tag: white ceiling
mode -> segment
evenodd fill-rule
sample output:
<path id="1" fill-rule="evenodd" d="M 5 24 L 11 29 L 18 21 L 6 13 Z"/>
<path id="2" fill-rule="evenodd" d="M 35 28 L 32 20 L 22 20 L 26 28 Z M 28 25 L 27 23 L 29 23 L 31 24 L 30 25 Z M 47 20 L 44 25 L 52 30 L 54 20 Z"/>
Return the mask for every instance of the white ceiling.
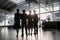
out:
<path id="1" fill-rule="evenodd" d="M 3 9 L 10 11 L 15 8 L 17 7 L 17 5 L 21 7 L 25 5 L 25 4 L 29 4 L 29 2 L 32 3 L 32 2 L 37 4 L 40 2 L 40 3 L 45 5 L 50 4 L 53 2 L 51 1 L 55 2 L 60 1 L 60 0 L 16 0 L 14 3 L 14 0 L 0 0 L 0 8 Z M 21 2 L 19 4 L 15 2 Z M 36 2 L 37 2 L 38 3 L 36 3 Z"/>

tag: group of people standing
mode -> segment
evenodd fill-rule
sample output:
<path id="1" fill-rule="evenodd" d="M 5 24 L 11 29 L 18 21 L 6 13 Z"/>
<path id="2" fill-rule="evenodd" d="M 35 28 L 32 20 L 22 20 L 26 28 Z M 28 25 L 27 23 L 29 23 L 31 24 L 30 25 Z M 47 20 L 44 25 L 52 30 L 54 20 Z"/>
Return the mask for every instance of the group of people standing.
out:
<path id="1" fill-rule="evenodd" d="M 25 26 L 25 30 L 26 36 L 28 36 L 27 29 L 29 29 L 29 32 L 30 32 L 31 29 L 31 36 L 32 34 L 32 30 L 34 27 L 34 34 L 37 34 L 38 32 L 38 14 L 37 16 L 35 9 L 34 11 L 34 15 L 31 15 L 31 11 L 29 11 L 29 15 L 28 16 L 25 12 L 27 11 L 23 10 L 21 11 L 24 13 L 20 14 L 22 13 L 19 13 L 19 9 L 18 8 L 16 14 L 15 12 L 14 23 L 14 27 L 12 28 L 16 29 L 17 35 L 16 36 L 18 37 L 19 30 L 21 27 L 22 31 L 22 35 L 21 35 L 23 38 L 24 34 L 24 28 Z M 30 34 L 30 33 L 29 33 L 29 34 Z"/>

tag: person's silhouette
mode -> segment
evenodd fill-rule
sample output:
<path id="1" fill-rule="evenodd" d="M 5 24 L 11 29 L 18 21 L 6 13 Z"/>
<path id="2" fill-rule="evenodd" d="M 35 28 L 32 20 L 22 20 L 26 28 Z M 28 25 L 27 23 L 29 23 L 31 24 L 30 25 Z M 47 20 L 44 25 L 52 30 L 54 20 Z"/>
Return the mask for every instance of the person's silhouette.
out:
<path id="1" fill-rule="evenodd" d="M 39 33 L 38 32 L 38 15 L 37 15 L 35 10 L 34 9 L 33 21 L 34 33 L 35 34 Z"/>
<path id="2" fill-rule="evenodd" d="M 21 16 L 20 18 L 21 14 L 19 13 L 19 9 L 15 10 L 18 12 L 15 13 L 14 22 L 14 27 L 12 28 L 16 29 L 17 35 L 16 35 L 18 39 L 19 28 L 20 29 L 21 28 L 20 24 L 20 20 Z"/>
<path id="3" fill-rule="evenodd" d="M 27 29 L 26 25 L 27 21 L 26 23 L 27 15 L 25 12 L 25 10 L 21 10 L 23 11 L 22 18 L 22 38 L 24 35 L 24 28 L 25 26 L 26 35 L 27 37 Z"/>
<path id="4" fill-rule="evenodd" d="M 30 35 L 30 31 L 31 29 L 31 34 L 32 36 L 32 31 L 33 23 L 32 18 L 31 11 L 29 11 L 28 20 L 29 32 Z"/>

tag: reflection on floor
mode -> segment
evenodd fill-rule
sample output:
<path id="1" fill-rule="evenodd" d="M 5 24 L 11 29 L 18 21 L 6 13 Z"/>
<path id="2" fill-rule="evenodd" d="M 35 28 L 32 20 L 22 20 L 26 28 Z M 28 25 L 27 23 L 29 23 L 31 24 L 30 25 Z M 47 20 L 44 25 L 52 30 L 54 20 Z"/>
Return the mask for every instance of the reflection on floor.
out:
<path id="1" fill-rule="evenodd" d="M 26 38 L 25 31 L 24 32 L 24 37 L 22 39 L 21 34 L 21 28 L 19 31 L 19 35 L 18 39 L 16 37 L 16 31 L 12 29 L 8 29 L 7 27 L 2 27 L 4 28 L 0 27 L 0 40 L 55 40 L 60 40 L 59 36 L 60 38 L 60 32 L 56 31 L 57 30 L 53 31 L 43 31 L 42 28 L 39 28 L 38 33 L 38 35 L 34 35 L 34 30 L 33 28 L 32 36 L 30 35 L 29 34 Z"/>

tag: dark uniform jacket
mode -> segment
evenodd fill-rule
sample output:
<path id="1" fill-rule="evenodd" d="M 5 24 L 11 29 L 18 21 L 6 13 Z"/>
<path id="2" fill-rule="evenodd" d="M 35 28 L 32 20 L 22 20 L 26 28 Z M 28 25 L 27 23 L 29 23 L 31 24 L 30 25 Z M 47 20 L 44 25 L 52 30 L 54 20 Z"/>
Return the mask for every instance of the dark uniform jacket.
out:
<path id="1" fill-rule="evenodd" d="M 35 14 L 33 16 L 33 21 L 34 27 L 37 27 L 38 25 L 38 16 L 39 15 Z"/>
<path id="2" fill-rule="evenodd" d="M 14 22 L 14 28 L 16 29 L 17 28 L 21 28 L 20 24 L 21 14 L 19 13 L 15 13 Z"/>
<path id="3" fill-rule="evenodd" d="M 32 15 L 29 14 L 28 17 L 28 26 L 31 27 L 33 26 Z"/>
<path id="4" fill-rule="evenodd" d="M 26 24 L 27 14 L 24 14 L 23 12 L 22 16 L 21 20 L 22 18 L 22 27 L 26 26 Z"/>

